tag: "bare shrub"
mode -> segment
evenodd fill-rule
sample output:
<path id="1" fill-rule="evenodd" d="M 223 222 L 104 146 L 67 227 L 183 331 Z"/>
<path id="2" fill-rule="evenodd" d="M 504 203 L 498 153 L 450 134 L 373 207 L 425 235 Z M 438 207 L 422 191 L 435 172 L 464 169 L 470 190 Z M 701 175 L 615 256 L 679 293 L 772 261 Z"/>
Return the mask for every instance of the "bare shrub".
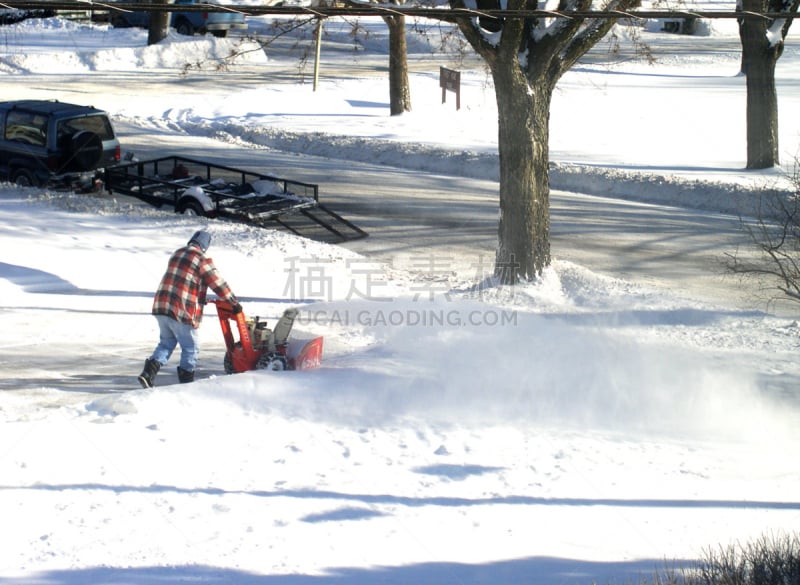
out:
<path id="1" fill-rule="evenodd" d="M 691 580 L 687 580 L 687 585 L 800 585 L 800 536 L 795 534 L 781 537 L 771 536 L 764 536 L 753 542 L 743 545 L 731 545 L 726 548 L 712 549 L 707 550 L 703 559 L 692 573 Z"/>
<path id="2" fill-rule="evenodd" d="M 726 255 L 726 269 L 744 279 L 754 280 L 765 295 L 767 301 L 788 300 L 800 303 L 800 172 L 796 169 L 792 177 L 795 192 L 766 191 L 759 200 L 755 219 L 740 219 L 742 228 L 747 234 L 755 249 L 755 255 L 748 250 L 738 250 L 734 253 Z"/>
<path id="3" fill-rule="evenodd" d="M 701 559 L 691 566 L 669 567 L 649 577 L 643 577 L 636 583 L 629 582 L 628 585 L 800 585 L 800 534 L 795 534 L 763 536 L 752 542 L 744 544 L 735 544 L 706 549 Z"/>

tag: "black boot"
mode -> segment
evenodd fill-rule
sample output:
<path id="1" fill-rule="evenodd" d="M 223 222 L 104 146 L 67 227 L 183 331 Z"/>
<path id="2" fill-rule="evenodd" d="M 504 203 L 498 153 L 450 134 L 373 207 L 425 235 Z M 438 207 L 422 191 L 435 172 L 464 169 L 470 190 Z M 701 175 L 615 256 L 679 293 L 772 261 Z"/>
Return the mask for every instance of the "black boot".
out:
<path id="1" fill-rule="evenodd" d="M 138 379 L 143 388 L 152 388 L 154 385 L 154 379 L 160 369 L 161 365 L 157 360 L 151 359 L 147 359 L 144 364 L 144 368 Z"/>
<path id="2" fill-rule="evenodd" d="M 185 370 L 180 367 L 177 368 L 178 378 L 180 383 L 189 383 L 194 381 L 194 371 Z"/>

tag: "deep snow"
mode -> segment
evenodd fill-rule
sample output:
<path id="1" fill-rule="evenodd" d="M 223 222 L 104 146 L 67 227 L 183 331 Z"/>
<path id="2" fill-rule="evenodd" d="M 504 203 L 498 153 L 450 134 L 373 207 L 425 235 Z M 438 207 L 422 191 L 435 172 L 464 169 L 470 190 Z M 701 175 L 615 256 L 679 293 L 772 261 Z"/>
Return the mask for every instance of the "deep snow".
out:
<path id="1" fill-rule="evenodd" d="M 791 319 L 741 304 L 716 306 L 604 275 L 558 258 L 538 283 L 511 288 L 493 287 L 479 270 L 455 275 L 425 256 L 415 270 L 384 266 L 342 247 L 307 241 L 282 233 L 211 221 L 213 257 L 251 314 L 276 317 L 286 305 L 303 308 L 298 332 L 325 335 L 324 366 L 315 372 L 222 374 L 222 341 L 212 310 L 202 328 L 201 381 L 177 387 L 171 362 L 154 390 L 135 389 L 135 376 L 156 338 L 149 302 L 168 255 L 205 221 L 174 216 L 122 199 L 3 188 L 0 193 L 1 366 L 6 378 L 0 381 L 0 583 L 499 583 L 587 583 L 636 578 L 676 559 L 696 559 L 704 548 L 796 529 L 800 515 L 798 454 L 798 325 Z M 414 74 L 415 112 L 389 119 L 383 77 L 325 78 L 317 94 L 285 77 L 244 90 L 201 83 L 221 74 L 182 69 L 208 51 L 223 56 L 237 40 L 171 38 L 161 46 L 144 48 L 144 33 L 47 20 L 3 28 L 4 96 L 76 99 L 74 76 L 82 74 L 85 94 L 123 123 L 175 134 L 210 136 L 245 148 L 253 144 L 404 165 L 444 174 L 490 176 L 496 167 L 491 89 L 480 69 L 466 73 L 463 111 L 441 103 L 434 73 Z M 717 53 L 670 56 L 653 69 L 632 61 L 580 67 L 560 84 L 552 118 L 554 186 L 570 181 L 585 191 L 730 212 L 746 208 L 754 192 L 783 179 L 780 171 L 742 173 L 743 81 L 735 76 L 735 55 Z M 797 144 L 797 95 L 781 92 L 781 144 L 789 156 Z M 289 57 L 251 53 L 236 68 L 294 67 Z M 778 67 L 783 89 L 797 79 L 797 48 L 790 44 Z M 666 111 L 703 139 L 663 129 Z M 578 106 L 590 96 L 609 116 L 589 118 Z M 136 72 L 135 83 L 97 86 L 120 71 Z M 354 58 L 339 47 L 332 59 L 341 68 Z M 371 50 L 381 45 L 380 25 L 371 28 Z M 331 23 L 328 44 L 344 38 Z"/>

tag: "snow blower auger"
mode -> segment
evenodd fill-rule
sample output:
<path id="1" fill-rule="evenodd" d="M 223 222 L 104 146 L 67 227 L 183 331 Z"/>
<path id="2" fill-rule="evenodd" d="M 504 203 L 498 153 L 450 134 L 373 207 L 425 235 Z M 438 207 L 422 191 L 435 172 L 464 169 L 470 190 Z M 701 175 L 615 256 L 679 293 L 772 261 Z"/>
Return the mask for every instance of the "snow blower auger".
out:
<path id="1" fill-rule="evenodd" d="M 227 374 L 240 373 L 253 370 L 303 370 L 317 368 L 321 362 L 323 343 L 323 337 L 318 337 L 308 340 L 289 341 L 289 337 L 298 309 L 287 309 L 271 331 L 267 326 L 267 322 L 259 317 L 247 318 L 243 312 L 234 313 L 232 305 L 227 301 L 220 299 L 213 299 L 208 302 L 215 303 L 227 349 L 224 359 L 224 369 Z M 234 330 L 238 335 L 238 341 L 235 338 Z"/>

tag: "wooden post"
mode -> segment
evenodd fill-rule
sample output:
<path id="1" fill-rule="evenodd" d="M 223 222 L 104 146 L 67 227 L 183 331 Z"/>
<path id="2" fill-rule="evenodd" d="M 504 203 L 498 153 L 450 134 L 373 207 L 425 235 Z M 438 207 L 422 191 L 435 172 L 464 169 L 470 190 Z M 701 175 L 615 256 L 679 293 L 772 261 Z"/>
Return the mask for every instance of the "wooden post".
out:
<path id="1" fill-rule="evenodd" d="M 320 62 L 322 27 L 323 18 L 318 18 L 315 39 L 315 59 L 314 70 L 313 91 L 317 90 L 318 85 Z"/>

